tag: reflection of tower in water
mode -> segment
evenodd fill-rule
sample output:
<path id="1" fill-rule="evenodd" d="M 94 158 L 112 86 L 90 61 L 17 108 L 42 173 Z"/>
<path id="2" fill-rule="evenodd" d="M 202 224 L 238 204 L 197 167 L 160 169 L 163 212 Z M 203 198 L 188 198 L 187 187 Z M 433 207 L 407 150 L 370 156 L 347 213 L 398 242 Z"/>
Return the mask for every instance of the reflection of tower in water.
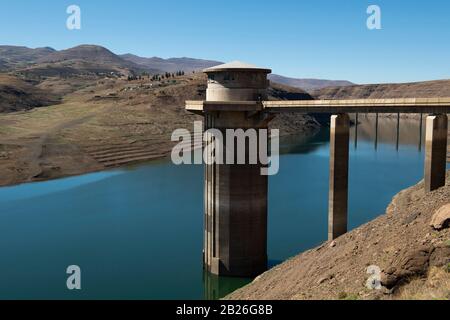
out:
<path id="1" fill-rule="evenodd" d="M 245 278 L 225 277 L 221 277 L 208 272 L 203 272 L 204 297 L 205 300 L 217 300 L 222 298 L 234 291 L 250 283 L 253 279 Z"/>
<path id="2" fill-rule="evenodd" d="M 418 149 L 420 153 L 422 149 L 422 144 L 423 128 L 423 115 L 421 112 L 420 116 L 419 133 L 419 144 Z"/>
<path id="3" fill-rule="evenodd" d="M 358 139 L 358 129 L 359 119 L 359 115 L 357 112 L 355 115 L 355 134 L 354 143 L 355 149 L 357 149 Z"/>
<path id="4" fill-rule="evenodd" d="M 397 126 L 396 143 L 396 149 L 398 152 L 399 147 L 399 143 L 400 127 L 400 113 L 397 113 Z"/>
<path id="5" fill-rule="evenodd" d="M 378 146 L 378 123 L 379 115 L 380 114 L 376 113 L 376 118 L 375 133 L 375 150 L 377 150 Z"/>

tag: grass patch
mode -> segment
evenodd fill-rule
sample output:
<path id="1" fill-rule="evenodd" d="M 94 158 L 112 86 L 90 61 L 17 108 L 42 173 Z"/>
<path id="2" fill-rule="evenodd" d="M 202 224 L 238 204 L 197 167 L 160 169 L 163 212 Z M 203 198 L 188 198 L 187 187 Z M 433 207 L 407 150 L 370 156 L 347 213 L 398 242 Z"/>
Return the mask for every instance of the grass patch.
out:
<path id="1" fill-rule="evenodd" d="M 444 265 L 444 270 L 448 273 L 450 273 L 450 263 L 448 263 L 445 267 Z"/>
<path id="2" fill-rule="evenodd" d="M 444 244 L 446 247 L 450 247 L 450 239 L 446 241 L 445 240 Z"/>
<path id="3" fill-rule="evenodd" d="M 396 298 L 402 300 L 450 300 L 450 264 L 448 264 L 442 268 L 432 267 L 425 279 L 414 279 L 399 289 L 399 292 Z"/>
<path id="4" fill-rule="evenodd" d="M 359 296 L 356 294 L 351 294 L 344 292 L 340 292 L 338 295 L 338 299 L 341 300 L 359 300 Z"/>

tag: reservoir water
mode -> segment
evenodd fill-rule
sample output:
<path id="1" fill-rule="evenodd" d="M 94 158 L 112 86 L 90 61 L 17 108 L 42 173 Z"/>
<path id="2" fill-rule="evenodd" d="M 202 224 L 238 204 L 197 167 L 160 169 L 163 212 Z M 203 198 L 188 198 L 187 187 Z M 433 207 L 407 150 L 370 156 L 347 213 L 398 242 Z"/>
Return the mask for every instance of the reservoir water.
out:
<path id="1" fill-rule="evenodd" d="M 247 283 L 252 279 L 219 278 L 202 273 L 203 166 L 175 166 L 167 160 L 133 167 L 50 181 L 0 188 L 0 299 L 211 299 L 218 298 Z M 327 212 L 329 145 L 329 131 L 325 129 L 310 138 L 295 136 L 283 139 L 279 173 L 269 179 L 269 218 L 268 255 L 272 266 L 298 253 L 321 243 L 327 238 Z M 382 214 L 394 195 L 401 190 L 418 182 L 423 176 L 423 149 L 418 120 L 401 120 L 398 144 L 396 119 L 379 119 L 379 137 L 375 140 L 375 118 L 360 116 L 357 145 L 355 145 L 355 127 L 352 128 L 350 153 L 349 200 L 349 228 L 354 228 Z M 78 265 L 81 269 L 82 290 L 69 291 L 66 286 L 68 265 Z"/>

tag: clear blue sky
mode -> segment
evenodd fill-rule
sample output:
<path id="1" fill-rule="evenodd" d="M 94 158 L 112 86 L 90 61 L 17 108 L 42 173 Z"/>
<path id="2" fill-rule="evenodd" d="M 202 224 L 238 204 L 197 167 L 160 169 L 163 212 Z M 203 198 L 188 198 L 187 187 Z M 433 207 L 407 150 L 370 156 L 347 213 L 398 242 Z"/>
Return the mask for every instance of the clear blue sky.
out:
<path id="1" fill-rule="evenodd" d="M 0 44 L 21 45 L 32 47 L 50 46 L 56 49 L 62 49 L 85 43 L 102 45 L 117 53 L 132 53 L 144 56 L 177 57 L 184 56 L 225 61 L 240 60 L 272 68 L 275 73 L 293 77 L 335 79 L 346 79 L 357 83 L 402 82 L 450 78 L 450 1 L 446 0 L 311 0 L 307 1 L 295 0 L 228 0 L 224 1 L 188 0 L 127 0 L 42 0 L 38 1 L 22 0 L 2 0 L 0 6 Z M 70 31 L 66 28 L 66 7 L 72 4 L 80 5 L 82 12 L 82 30 Z M 371 3 L 381 6 L 382 30 L 368 30 L 366 26 L 367 15 L 366 10 Z"/>

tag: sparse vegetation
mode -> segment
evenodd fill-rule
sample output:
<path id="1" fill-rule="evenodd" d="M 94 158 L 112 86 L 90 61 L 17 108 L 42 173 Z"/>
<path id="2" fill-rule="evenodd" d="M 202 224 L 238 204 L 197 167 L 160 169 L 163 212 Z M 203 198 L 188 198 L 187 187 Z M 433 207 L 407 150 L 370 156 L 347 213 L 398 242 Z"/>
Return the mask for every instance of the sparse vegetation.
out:
<path id="1" fill-rule="evenodd" d="M 340 292 L 338 295 L 338 299 L 341 300 L 359 300 L 359 296 L 356 294 L 349 294 L 345 292 Z"/>
<path id="2" fill-rule="evenodd" d="M 448 273 L 450 273 L 450 263 L 448 263 L 444 268 L 444 270 Z"/>
<path id="3" fill-rule="evenodd" d="M 450 300 L 450 280 L 449 265 L 446 265 L 444 268 L 432 267 L 428 273 L 427 277 L 423 279 L 418 278 L 411 281 L 407 284 L 400 288 L 396 298 L 403 300 Z"/>

